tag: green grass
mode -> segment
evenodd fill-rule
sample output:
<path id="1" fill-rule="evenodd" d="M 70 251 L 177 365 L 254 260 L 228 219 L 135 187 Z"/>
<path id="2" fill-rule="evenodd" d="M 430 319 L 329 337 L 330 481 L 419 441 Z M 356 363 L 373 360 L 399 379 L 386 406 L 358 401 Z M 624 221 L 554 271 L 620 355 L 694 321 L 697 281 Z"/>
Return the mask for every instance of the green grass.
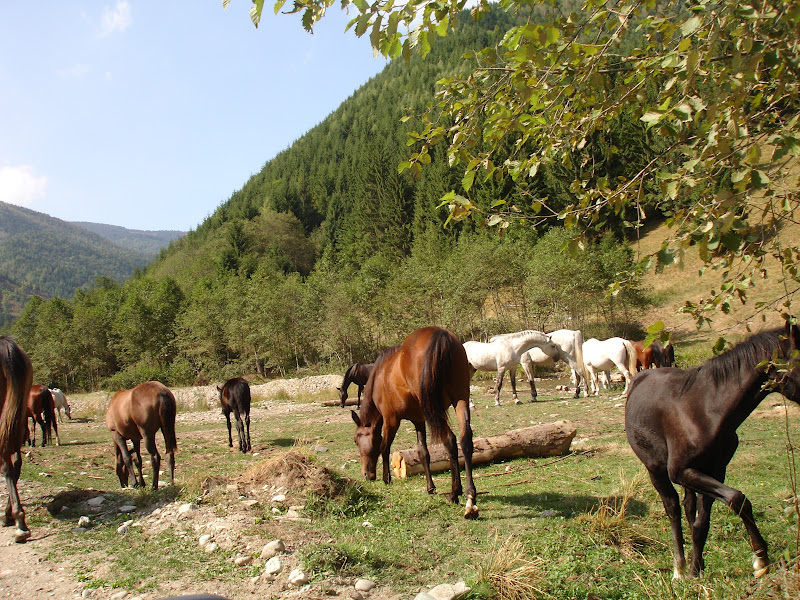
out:
<path id="1" fill-rule="evenodd" d="M 501 407 L 493 407 L 491 396 L 480 394 L 472 420 L 476 438 L 534 424 L 570 418 L 576 425 L 575 454 L 564 458 L 521 459 L 475 467 L 480 519 L 471 522 L 462 518 L 463 506 L 450 505 L 442 493 L 449 490 L 449 473 L 436 474 L 437 495 L 426 494 L 422 475 L 392 482 L 362 482 L 349 411 L 319 406 L 314 411 L 288 414 L 278 411 L 252 420 L 252 440 L 259 457 L 229 450 L 224 421 L 178 425 L 177 486 L 157 491 L 120 490 L 113 469 L 110 439 L 102 423 L 68 424 L 62 432 L 62 448 L 35 449 L 23 467 L 23 478 L 34 485 L 39 495 L 24 497 L 32 527 L 55 528 L 59 558 L 75 565 L 75 575 L 89 584 L 141 591 L 153 589 L 164 570 L 172 577 L 233 582 L 243 571 L 234 571 L 228 552 L 206 554 L 192 541 L 175 534 L 160 534 L 151 540 L 135 527 L 122 537 L 115 532 L 123 517 L 99 523 L 80 537 L 69 533 L 79 515 L 71 508 L 54 516 L 40 509 L 58 492 L 91 488 L 124 496 L 138 506 L 153 506 L 173 499 L 198 500 L 205 480 L 233 481 L 266 458 L 296 446 L 330 470 L 340 492 L 333 497 L 306 496 L 306 511 L 313 523 L 286 525 L 295 539 L 303 539 L 297 553 L 316 583 L 332 574 L 338 577 L 368 577 L 409 598 L 422 588 L 463 579 L 475 588 L 470 597 L 488 600 L 502 588 L 505 599 L 515 589 L 503 575 L 491 575 L 486 565 L 508 564 L 517 579 L 530 578 L 528 593 L 547 598 L 586 598 L 590 592 L 604 599 L 783 597 L 768 580 L 753 582 L 750 550 L 741 520 L 717 502 L 705 554 L 707 574 L 695 581 L 673 582 L 668 523 L 658 497 L 624 439 L 622 401 L 617 395 L 575 399 L 553 394 L 551 381 L 539 384 L 541 402 L 514 406 L 504 390 Z M 798 556 L 797 531 L 784 512 L 784 500 L 792 494 L 786 458 L 786 423 L 781 417 L 750 418 L 740 429 L 741 445 L 729 468 L 727 483 L 742 490 L 754 504 L 758 524 L 770 545 L 772 559 Z M 255 512 L 249 536 L 273 537 L 280 528 L 267 508 Z M 409 448 L 417 443 L 412 425 L 402 424 L 394 449 Z M 500 560 L 512 541 L 520 564 Z M 221 494 L 203 496 L 204 504 L 219 502 L 220 515 L 226 513 Z M 763 403 L 759 413 L 767 413 L 774 396 Z M 311 446 L 324 446 L 327 451 L 314 453 Z M 145 456 L 145 476 L 149 473 L 149 459 Z M 328 398 L 314 395 L 314 404 Z"/>

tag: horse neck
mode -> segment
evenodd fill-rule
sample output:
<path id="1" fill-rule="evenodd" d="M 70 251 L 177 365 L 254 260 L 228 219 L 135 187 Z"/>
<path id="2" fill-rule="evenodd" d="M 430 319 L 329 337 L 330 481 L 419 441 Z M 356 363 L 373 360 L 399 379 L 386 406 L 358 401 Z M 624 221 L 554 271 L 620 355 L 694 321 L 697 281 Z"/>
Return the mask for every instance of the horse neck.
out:
<path id="1" fill-rule="evenodd" d="M 717 409 L 722 416 L 723 421 L 735 428 L 742 424 L 761 402 L 772 390 L 764 387 L 769 375 L 762 370 L 754 370 L 753 372 L 736 380 L 729 381 L 719 387 L 712 402 L 718 405 Z"/>
<path id="2" fill-rule="evenodd" d="M 547 341 L 547 338 L 541 332 L 535 331 L 524 331 L 526 332 L 521 332 L 509 340 L 512 346 L 516 348 L 518 353 L 523 353 L 535 346 L 539 346 Z"/>

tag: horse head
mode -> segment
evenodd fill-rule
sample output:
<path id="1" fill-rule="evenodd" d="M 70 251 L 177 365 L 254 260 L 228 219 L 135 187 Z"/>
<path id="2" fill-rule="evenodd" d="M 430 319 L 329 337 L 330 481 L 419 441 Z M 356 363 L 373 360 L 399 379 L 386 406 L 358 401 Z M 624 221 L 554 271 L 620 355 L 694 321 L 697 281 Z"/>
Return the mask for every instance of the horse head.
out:
<path id="1" fill-rule="evenodd" d="M 800 404 L 800 327 L 787 321 L 785 325 L 785 339 L 781 341 L 780 357 L 786 360 L 786 371 L 781 373 L 774 365 L 769 367 L 771 377 L 775 378 L 774 390 L 780 393 L 790 400 Z"/>
<path id="2" fill-rule="evenodd" d="M 359 450 L 361 461 L 361 472 L 365 479 L 372 481 L 376 480 L 377 463 L 381 448 L 381 430 L 378 423 L 368 424 L 362 421 L 357 412 L 351 410 L 351 416 L 356 425 L 354 440 Z"/>
<path id="3" fill-rule="evenodd" d="M 347 388 L 345 386 L 341 386 L 336 388 L 339 394 L 339 397 L 341 404 L 342 409 L 345 405 L 345 403 L 348 398 L 347 392 Z"/>

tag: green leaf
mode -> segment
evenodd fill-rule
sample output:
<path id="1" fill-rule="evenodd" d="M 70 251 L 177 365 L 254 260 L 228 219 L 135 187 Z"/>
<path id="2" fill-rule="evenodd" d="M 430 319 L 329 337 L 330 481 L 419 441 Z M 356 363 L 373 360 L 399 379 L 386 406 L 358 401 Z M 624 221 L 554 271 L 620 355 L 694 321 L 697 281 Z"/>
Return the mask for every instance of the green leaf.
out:
<path id="1" fill-rule="evenodd" d="M 694 16 L 684 21 L 681 25 L 681 32 L 684 37 L 690 36 L 699 28 L 703 21 L 698 16 Z"/>
<path id="2" fill-rule="evenodd" d="M 461 182 L 463 187 L 465 191 L 469 191 L 473 185 L 475 176 L 475 171 L 468 171 L 463 177 Z"/>

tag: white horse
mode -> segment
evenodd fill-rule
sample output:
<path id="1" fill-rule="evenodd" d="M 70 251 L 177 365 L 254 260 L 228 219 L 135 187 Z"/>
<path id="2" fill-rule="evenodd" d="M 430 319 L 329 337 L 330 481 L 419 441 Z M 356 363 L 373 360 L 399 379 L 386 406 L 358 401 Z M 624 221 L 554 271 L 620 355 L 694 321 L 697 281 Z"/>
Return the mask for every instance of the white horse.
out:
<path id="1" fill-rule="evenodd" d="M 517 396 L 516 387 L 516 368 L 520 361 L 522 354 L 533 347 L 545 348 L 549 349 L 555 345 L 547 334 L 534 330 L 525 330 L 520 332 L 498 335 L 491 337 L 488 343 L 473 341 L 468 341 L 463 344 L 473 372 L 477 370 L 497 372 L 495 383 L 495 405 L 499 405 L 500 392 L 505 371 L 509 369 L 514 401 L 521 404 Z"/>
<path id="2" fill-rule="evenodd" d="M 599 395 L 599 389 L 598 374 L 615 368 L 622 373 L 626 383 L 623 395 L 626 395 L 632 378 L 637 373 L 636 362 L 636 352 L 630 341 L 617 337 L 601 341 L 594 338 L 585 341 L 582 348 L 585 367 L 587 375 L 591 383 L 593 395 Z"/>
<path id="3" fill-rule="evenodd" d="M 62 407 L 63 408 L 67 416 L 71 421 L 71 408 L 63 392 L 58 388 L 52 388 L 50 391 L 54 400 L 55 406 L 55 410 L 57 413 L 59 423 L 63 423 L 61 412 Z"/>
<path id="4" fill-rule="evenodd" d="M 551 365 L 560 360 L 568 364 L 571 370 L 571 381 L 575 388 L 575 398 L 579 397 L 581 379 L 585 386 L 585 396 L 589 396 L 589 386 L 584 365 L 582 348 L 584 341 L 580 330 L 561 329 L 548 334 L 556 347 L 550 349 L 540 348 L 533 347 L 521 356 L 521 365 L 529 381 L 531 387 L 532 401 L 536 401 L 537 393 L 534 381 L 536 365 Z"/>

